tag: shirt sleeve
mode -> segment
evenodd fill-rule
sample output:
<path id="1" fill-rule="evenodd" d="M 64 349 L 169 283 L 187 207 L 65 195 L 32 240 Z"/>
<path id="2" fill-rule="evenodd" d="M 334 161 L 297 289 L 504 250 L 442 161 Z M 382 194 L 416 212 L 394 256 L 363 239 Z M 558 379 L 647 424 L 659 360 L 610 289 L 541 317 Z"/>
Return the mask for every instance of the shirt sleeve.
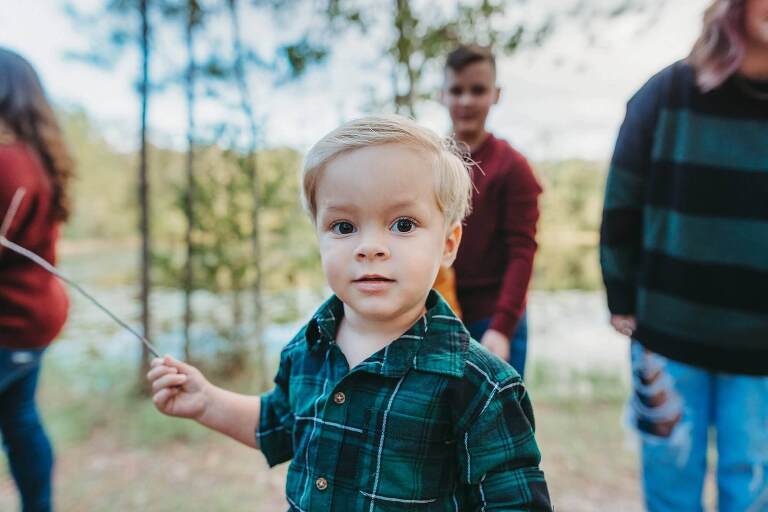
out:
<path id="1" fill-rule="evenodd" d="M 261 406 L 259 422 L 259 426 L 255 434 L 257 446 L 264 454 L 269 465 L 273 466 L 292 459 L 294 451 L 292 436 L 294 421 L 294 416 L 290 407 L 289 390 L 289 379 L 291 367 L 290 359 L 287 350 L 283 350 L 277 375 L 274 380 L 276 387 L 261 396 Z"/>
<path id="2" fill-rule="evenodd" d="M 508 258 L 500 295 L 489 327 L 511 337 L 524 310 L 528 288 L 533 270 L 533 262 L 537 246 L 535 238 L 537 221 L 539 217 L 538 198 L 542 190 L 525 158 L 517 155 L 506 179 L 501 210 L 502 217 L 501 222 L 503 240 Z"/>
<path id="3" fill-rule="evenodd" d="M 612 314 L 634 315 L 638 275 L 642 249 L 643 225 L 643 205 L 647 170 L 650 164 L 654 142 L 654 133 L 658 115 L 658 106 L 661 92 L 660 85 L 664 75 L 659 74 L 642 87 L 628 102 L 625 118 L 620 128 L 608 173 L 600 237 L 600 262 L 608 300 L 608 307 Z"/>
<path id="4" fill-rule="evenodd" d="M 465 497 L 465 510 L 502 511 L 553 511 L 543 472 L 539 468 L 541 456 L 534 435 L 534 423 L 532 407 L 523 384 L 517 375 L 493 388 L 478 416 L 468 427 L 458 448 L 460 480 L 467 490 Z"/>

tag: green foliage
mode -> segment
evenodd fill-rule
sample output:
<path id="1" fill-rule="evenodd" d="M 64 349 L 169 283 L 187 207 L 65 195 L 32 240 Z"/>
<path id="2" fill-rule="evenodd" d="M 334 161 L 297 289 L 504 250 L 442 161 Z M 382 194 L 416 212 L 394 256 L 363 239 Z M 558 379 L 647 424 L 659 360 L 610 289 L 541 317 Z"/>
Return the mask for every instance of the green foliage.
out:
<path id="1" fill-rule="evenodd" d="M 198 150 L 197 174 L 194 199 L 195 211 L 195 227 L 193 231 L 195 288 L 218 293 L 244 290 L 254 278 L 251 257 L 252 204 L 247 176 L 243 171 L 245 156 L 214 146 Z M 319 259 L 312 227 L 300 206 L 298 171 L 301 157 L 297 151 L 283 148 L 259 152 L 257 158 L 260 174 L 261 230 L 265 292 L 273 292 L 299 285 L 318 285 Z M 156 152 L 157 166 L 165 171 L 155 189 L 166 191 L 156 202 L 155 215 L 158 237 L 162 242 L 163 249 L 158 258 L 158 277 L 164 286 L 177 287 L 181 281 L 185 222 L 181 208 L 184 193 L 182 173 L 183 154 L 165 150 Z"/>
<path id="2" fill-rule="evenodd" d="M 299 205 L 298 181 L 299 153 L 288 149 L 265 150 L 257 154 L 259 178 L 259 223 L 261 255 L 258 267 L 253 258 L 254 205 L 248 168 L 248 156 L 233 150 L 224 150 L 215 144 L 196 150 L 196 174 L 193 192 L 192 259 L 192 290 L 207 291 L 217 296 L 220 307 L 198 312 L 196 324 L 213 328 L 220 342 L 215 349 L 220 371 L 235 373 L 242 370 L 248 359 L 249 346 L 247 341 L 260 340 L 259 335 L 252 330 L 256 324 L 252 290 L 260 267 L 262 274 L 260 294 L 269 295 L 299 286 L 313 286 L 323 281 L 312 227 Z M 181 155 L 165 151 L 166 155 L 174 158 L 177 171 L 164 186 L 173 200 L 164 205 L 167 212 L 162 250 L 156 252 L 155 269 L 159 282 L 167 287 L 182 287 L 186 252 L 184 241 L 186 222 L 182 215 L 182 206 L 186 192 L 181 176 Z M 273 322 L 274 305 L 269 306 L 268 317 Z"/>
<path id="3" fill-rule="evenodd" d="M 538 227 L 539 252 L 536 257 L 533 283 L 533 287 L 546 290 L 569 289 L 598 290 L 602 286 L 598 258 L 598 240 L 606 167 L 603 163 L 578 160 L 569 160 L 558 162 L 541 162 L 535 166 L 544 190 L 540 203 L 541 216 Z"/>
<path id="4" fill-rule="evenodd" d="M 137 209 L 135 203 L 135 169 L 136 155 L 119 153 L 108 144 L 83 111 L 60 111 L 58 117 L 70 149 L 77 164 L 76 176 L 73 186 L 74 215 L 65 228 L 64 235 L 70 239 L 125 238 L 135 233 L 137 222 Z"/>
<path id="5" fill-rule="evenodd" d="M 544 188 L 542 206 L 542 224 L 548 227 L 559 227 L 578 232 L 596 232 L 599 228 L 603 197 L 602 196 L 607 170 L 603 163 L 580 160 L 567 160 L 557 162 L 545 161 L 536 164 L 537 174 Z"/>
<path id="6" fill-rule="evenodd" d="M 200 256 L 196 262 L 197 288 L 217 292 L 243 288 L 242 284 L 251 281 L 249 235 L 252 228 L 250 192 L 243 168 L 244 156 L 214 145 L 198 149 L 199 174 L 196 180 L 195 213 L 199 225 L 194 234 L 194 242 Z M 138 209 L 136 202 L 135 154 L 123 154 L 112 148 L 82 111 L 63 111 L 58 114 L 64 133 L 77 163 L 77 177 L 74 183 L 75 214 L 65 228 L 64 236 L 71 240 L 123 240 L 135 237 Z M 261 219 L 265 292 L 271 293 L 298 286 L 319 286 L 322 282 L 318 253 L 311 224 L 301 207 L 299 199 L 299 168 L 302 155 L 293 149 L 277 148 L 259 152 L 257 156 L 260 178 Z M 182 208 L 185 156 L 184 152 L 150 146 L 149 153 L 153 184 L 151 201 L 153 234 L 157 249 L 157 278 L 163 286 L 180 287 L 185 221 Z"/>
<path id="7" fill-rule="evenodd" d="M 572 160 L 560 162 L 542 162 L 534 166 L 544 188 L 539 225 L 539 246 L 533 284 L 537 289 L 599 289 L 601 285 L 597 254 L 598 233 L 606 168 L 603 163 Z M 253 279 L 248 238 L 251 229 L 250 200 L 242 166 L 244 157 L 210 145 L 199 150 L 195 206 L 201 226 L 193 233 L 197 254 L 195 264 L 196 288 L 221 293 L 232 291 Z M 108 145 L 82 112 L 62 112 L 59 118 L 78 164 L 78 175 L 74 187 L 75 215 L 64 231 L 67 239 L 126 239 L 134 236 L 137 216 L 134 168 L 135 155 L 119 153 Z M 279 148 L 259 152 L 261 219 L 265 294 L 271 294 L 299 287 L 321 287 L 323 282 L 313 230 L 299 203 L 299 178 L 300 154 L 293 149 Z M 181 287 L 184 251 L 183 240 L 186 223 L 181 206 L 184 180 L 184 153 L 150 146 L 150 167 L 153 171 L 152 212 L 153 236 L 157 244 L 156 276 L 161 284 L 171 287 Z"/>

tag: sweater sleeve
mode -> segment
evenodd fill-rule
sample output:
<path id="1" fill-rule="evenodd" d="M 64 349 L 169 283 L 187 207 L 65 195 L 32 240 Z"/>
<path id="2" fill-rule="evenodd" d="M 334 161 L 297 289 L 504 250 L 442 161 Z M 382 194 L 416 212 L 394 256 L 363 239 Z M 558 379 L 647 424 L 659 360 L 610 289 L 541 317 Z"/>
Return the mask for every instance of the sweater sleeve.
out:
<path id="1" fill-rule="evenodd" d="M 27 167 L 22 163 L 17 154 L 18 150 L 7 146 L 0 146 L 0 229 L 7 228 L 5 235 L 8 240 L 19 242 L 18 237 L 34 207 L 37 186 Z M 7 219 L 10 223 L 6 226 L 1 226 L 7 222 L 6 218 L 16 193 L 23 188 L 25 192 L 16 212 L 12 219 Z M 4 251 L 0 246 L 0 255 Z"/>
<path id="2" fill-rule="evenodd" d="M 635 314 L 635 302 L 642 249 L 643 227 L 642 213 L 647 169 L 650 164 L 654 141 L 654 131 L 658 116 L 662 82 L 669 71 L 664 71 L 654 77 L 639 90 L 628 102 L 625 118 L 619 131 L 607 178 L 600 241 L 600 260 L 610 313 L 628 315 Z"/>
<path id="3" fill-rule="evenodd" d="M 527 161 L 520 155 L 515 155 L 512 166 L 506 176 L 501 208 L 502 220 L 502 235 L 508 260 L 504 274 L 501 292 L 497 301 L 495 311 L 489 327 L 511 337 L 524 310 L 528 288 L 532 273 L 534 256 L 537 249 L 537 244 L 535 239 L 537 222 L 539 217 L 538 198 L 542 190 Z"/>

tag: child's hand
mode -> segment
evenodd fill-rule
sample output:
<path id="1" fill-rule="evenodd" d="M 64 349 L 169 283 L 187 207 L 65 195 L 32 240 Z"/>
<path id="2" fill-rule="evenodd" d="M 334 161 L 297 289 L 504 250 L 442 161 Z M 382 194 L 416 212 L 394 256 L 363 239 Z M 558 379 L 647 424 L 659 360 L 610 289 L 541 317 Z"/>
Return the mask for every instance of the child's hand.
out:
<path id="1" fill-rule="evenodd" d="M 153 401 L 157 409 L 165 415 L 196 419 L 200 418 L 206 411 L 209 401 L 209 390 L 211 386 L 199 370 L 168 356 L 162 358 L 155 358 L 151 363 L 151 369 L 146 376 L 152 385 Z"/>

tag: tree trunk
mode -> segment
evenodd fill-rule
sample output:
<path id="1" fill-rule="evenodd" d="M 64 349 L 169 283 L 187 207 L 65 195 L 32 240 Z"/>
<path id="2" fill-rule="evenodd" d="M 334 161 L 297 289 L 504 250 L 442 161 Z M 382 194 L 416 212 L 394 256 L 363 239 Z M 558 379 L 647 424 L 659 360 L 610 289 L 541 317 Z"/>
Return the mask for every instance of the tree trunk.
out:
<path id="1" fill-rule="evenodd" d="M 194 250 L 192 236 L 194 227 L 193 200 L 195 188 L 194 169 L 195 119 L 194 113 L 195 101 L 195 89 L 196 67 L 194 55 L 194 41 L 195 19 L 194 5 L 190 2 L 188 6 L 188 15 L 186 27 L 186 45 L 188 60 L 185 84 L 188 116 L 187 131 L 187 140 L 186 171 L 187 185 L 184 197 L 184 207 L 187 224 L 185 238 L 186 257 L 184 271 L 184 307 L 183 328 L 184 344 L 183 349 L 185 361 L 191 361 L 191 346 L 190 329 L 192 321 L 193 265 Z"/>
<path id="2" fill-rule="evenodd" d="M 412 47 L 410 43 L 410 39 L 415 28 L 415 21 L 409 0 L 395 0 L 395 18 L 394 22 L 397 35 L 397 39 L 395 45 L 395 75 L 400 69 L 405 68 L 408 89 L 402 96 L 397 88 L 394 92 L 396 109 L 399 114 L 404 106 L 412 118 L 416 118 L 415 105 L 415 91 L 417 79 L 416 71 L 413 67 L 412 60 Z"/>
<path id="3" fill-rule="evenodd" d="M 151 322 L 149 298 L 150 294 L 150 256 L 151 252 L 150 243 L 149 216 L 149 190 L 146 135 L 147 131 L 149 85 L 149 35 L 148 0 L 140 0 L 141 36 L 141 72 L 140 95 L 141 104 L 140 121 L 140 141 L 139 186 L 138 191 L 140 206 L 140 230 L 142 242 L 140 263 L 141 267 L 141 289 L 140 294 L 142 327 L 144 338 L 150 339 L 150 326 Z M 149 367 L 149 351 L 143 343 L 140 350 L 142 350 L 139 377 L 139 387 L 146 395 L 150 391 L 147 379 L 145 377 Z"/>
<path id="4" fill-rule="evenodd" d="M 237 17 L 237 0 L 228 0 L 233 38 L 235 61 L 235 74 L 240 96 L 241 108 L 249 127 L 249 144 L 246 161 L 246 167 L 252 199 L 252 218 L 251 245 L 255 275 L 254 282 L 252 287 L 256 359 L 259 366 L 259 385 L 265 389 L 269 380 L 267 373 L 268 369 L 263 337 L 264 323 L 262 288 L 263 283 L 262 275 L 260 235 L 260 191 L 257 156 L 258 132 L 249 94 L 243 54 L 242 42 Z"/>

